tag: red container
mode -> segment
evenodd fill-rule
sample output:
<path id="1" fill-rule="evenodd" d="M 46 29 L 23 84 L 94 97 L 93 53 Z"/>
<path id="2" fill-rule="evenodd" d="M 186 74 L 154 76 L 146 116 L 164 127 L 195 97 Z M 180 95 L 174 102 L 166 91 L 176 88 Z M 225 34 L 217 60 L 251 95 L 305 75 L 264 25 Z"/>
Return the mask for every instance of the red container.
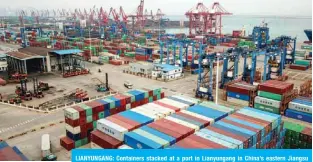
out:
<path id="1" fill-rule="evenodd" d="M 238 84 L 232 84 L 227 86 L 226 89 L 227 91 L 239 93 L 240 94 L 249 95 L 250 91 L 253 90 L 255 90 L 250 86 L 252 85 L 247 85 L 246 87 L 245 83 L 242 83 Z M 256 87 L 255 88 L 256 90 Z"/>
<path id="2" fill-rule="evenodd" d="M 86 117 L 81 117 L 83 118 L 79 118 L 79 124 L 80 122 L 79 126 L 80 125 L 86 124 L 87 120 L 86 121 Z"/>
<path id="3" fill-rule="evenodd" d="M 292 83 L 288 83 L 280 81 L 274 80 L 269 80 L 260 84 L 259 85 L 259 90 L 273 93 L 278 94 L 284 95 L 283 94 L 292 90 L 294 86 Z"/>
<path id="4" fill-rule="evenodd" d="M 172 131 L 174 127 L 175 129 L 174 131 L 179 133 L 183 135 L 183 138 L 188 136 L 194 133 L 195 131 L 194 129 L 184 126 L 175 122 L 173 122 L 169 120 L 165 119 L 160 119 L 162 120 L 155 121 L 154 123 L 160 126 L 164 127 L 168 129 L 172 129 Z"/>
<path id="5" fill-rule="evenodd" d="M 78 111 L 79 113 L 79 117 L 82 118 L 86 118 L 86 111 L 82 108 L 78 106 L 73 106 L 72 108 Z"/>
<path id="6" fill-rule="evenodd" d="M 80 138 L 82 139 L 87 137 L 88 133 L 87 132 L 89 131 L 86 130 L 82 131 L 81 129 Z"/>
<path id="7" fill-rule="evenodd" d="M 301 65 L 291 64 L 290 66 L 290 70 L 291 69 L 301 70 L 304 71 L 308 69 L 308 66 Z"/>
<path id="8" fill-rule="evenodd" d="M 121 121 L 116 118 L 113 117 L 115 116 L 110 116 L 106 118 L 108 120 L 122 127 L 127 129 L 129 131 L 133 129 L 133 126 L 125 122 Z"/>
<path id="9" fill-rule="evenodd" d="M 104 133 L 97 130 L 91 132 L 91 141 L 103 148 L 108 149 L 115 149 L 122 145 L 123 143 L 123 142 L 116 139 L 108 135 L 107 135 Z"/>
<path id="10" fill-rule="evenodd" d="M 134 127 L 130 130 L 133 130 L 139 128 L 141 125 L 142 124 L 137 122 L 124 117 L 118 114 L 117 114 L 113 116 L 115 117 L 113 118 L 115 118 L 125 123 L 129 123 L 128 124 L 133 126 Z"/>
<path id="11" fill-rule="evenodd" d="M 117 113 L 117 108 L 112 108 L 114 109 L 110 109 L 110 115 L 113 115 Z"/>
<path id="12" fill-rule="evenodd" d="M 189 139 L 186 139 L 182 140 L 175 144 L 178 146 L 182 148 L 195 149 L 201 149 L 205 147 L 206 146 L 202 146 L 202 148 L 200 144 L 196 142 L 191 140 L 191 142 Z M 208 148 L 209 147 L 205 148 L 208 149 Z"/>
<path id="13" fill-rule="evenodd" d="M 91 123 L 87 123 L 86 126 L 87 130 L 93 129 L 93 122 L 89 122 Z"/>
<path id="14" fill-rule="evenodd" d="M 119 113 L 125 111 L 126 111 L 126 105 L 121 105 L 121 106 L 117 108 L 117 113 Z"/>
<path id="15" fill-rule="evenodd" d="M 144 98 L 143 101 L 143 105 L 149 103 L 149 98 Z"/>
<path id="16" fill-rule="evenodd" d="M 69 151 L 75 148 L 75 146 L 74 141 L 67 137 L 62 137 L 61 139 L 60 137 L 60 142 L 61 146 L 65 148 L 65 149 Z"/>
<path id="17" fill-rule="evenodd" d="M 136 53 L 135 58 L 136 60 L 141 61 L 145 61 L 149 59 L 149 55 L 137 55 Z"/>
<path id="18" fill-rule="evenodd" d="M 157 101 L 157 96 L 153 96 L 153 101 Z"/>
<path id="19" fill-rule="evenodd" d="M 113 65 L 122 65 L 122 61 L 120 60 L 109 60 L 109 63 Z"/>
<path id="20" fill-rule="evenodd" d="M 136 102 L 132 102 L 131 104 L 131 108 L 133 108 L 137 107 L 137 106 Z"/>
<path id="21" fill-rule="evenodd" d="M 152 102 L 154 103 L 164 107 L 174 110 L 176 112 L 180 111 L 180 109 L 171 105 L 170 105 L 157 101 Z"/>
<path id="22" fill-rule="evenodd" d="M 144 90 L 148 92 L 149 93 L 149 97 L 152 97 L 153 95 L 153 91 L 145 88 L 142 88 L 142 90 Z"/>
<path id="23" fill-rule="evenodd" d="M 220 149 L 224 149 L 228 148 L 224 146 L 219 144 L 212 141 L 207 140 L 201 137 L 194 134 L 191 135 L 186 138 L 188 138 L 192 140 L 196 141 L 202 144 L 206 145 L 210 148 L 214 148 L 215 150 L 215 148 Z"/>
<path id="24" fill-rule="evenodd" d="M 159 125 L 155 123 L 151 123 L 147 125 L 147 126 L 156 130 L 163 133 L 175 138 L 177 143 L 179 141 L 183 138 L 183 134 L 181 134 L 177 132 L 176 133 L 173 129 L 169 129 Z"/>
<path id="25" fill-rule="evenodd" d="M 96 113 L 92 115 L 93 121 L 95 121 L 99 120 L 99 118 L 98 113 Z"/>
<path id="26" fill-rule="evenodd" d="M 80 123 L 79 119 L 73 120 L 69 118 L 65 117 L 65 123 L 73 127 L 76 127 L 80 125 Z"/>
<path id="27" fill-rule="evenodd" d="M 165 93 L 163 92 L 161 92 L 161 99 L 164 98 L 165 98 Z"/>
<path id="28" fill-rule="evenodd" d="M 102 103 L 95 101 L 91 101 L 84 104 L 92 108 L 92 110 L 93 114 L 101 112 L 105 111 L 104 110 L 104 105 Z"/>
<path id="29" fill-rule="evenodd" d="M 237 30 L 234 30 L 232 36 L 236 38 L 236 37 L 240 37 L 241 31 Z"/>

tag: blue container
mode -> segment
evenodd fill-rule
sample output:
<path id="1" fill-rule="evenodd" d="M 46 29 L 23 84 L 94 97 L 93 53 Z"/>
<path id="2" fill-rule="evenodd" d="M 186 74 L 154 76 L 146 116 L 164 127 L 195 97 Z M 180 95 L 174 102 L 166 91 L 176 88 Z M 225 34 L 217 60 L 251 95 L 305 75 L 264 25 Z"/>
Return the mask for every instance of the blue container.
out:
<path id="1" fill-rule="evenodd" d="M 223 130 L 227 132 L 229 132 L 233 134 L 235 134 L 239 136 L 246 137 L 244 138 L 249 139 L 250 142 L 251 140 L 250 141 L 251 137 L 251 136 L 245 133 L 238 131 L 234 129 L 230 128 L 220 125 L 217 123 L 214 124 L 210 126 Z"/>
<path id="2" fill-rule="evenodd" d="M 110 110 L 109 109 L 105 109 L 104 113 L 104 117 L 106 117 L 110 116 Z"/>
<path id="3" fill-rule="evenodd" d="M 234 118 L 230 116 L 226 117 L 225 119 L 241 124 L 251 127 L 256 129 L 261 130 L 261 136 L 262 138 L 265 134 L 265 127 L 263 127 L 263 126 L 248 122 L 249 121 L 242 120 L 235 118 Z"/>
<path id="4" fill-rule="evenodd" d="M 295 99 L 291 101 L 293 102 L 305 105 L 310 106 L 312 106 L 312 102 L 305 100 L 299 99 Z"/>
<path id="5" fill-rule="evenodd" d="M 15 146 L 11 148 L 15 151 L 13 152 L 15 152 L 20 155 L 21 154 L 23 153 Z"/>
<path id="6" fill-rule="evenodd" d="M 134 132 L 129 132 L 124 135 L 124 143 L 132 148 L 137 149 L 161 149 L 162 147 L 163 146 L 149 139 L 138 134 Z"/>
<path id="7" fill-rule="evenodd" d="M 194 104 L 194 103 L 183 100 L 172 96 L 168 96 L 167 98 L 169 99 L 173 99 L 172 100 L 186 104 L 190 106 L 193 106 Z"/>
<path id="8" fill-rule="evenodd" d="M 143 126 L 141 125 L 146 125 L 154 121 L 154 119 L 148 117 L 132 111 L 125 111 L 118 114 L 120 115 L 127 118 L 137 122 L 142 124 L 140 125 Z"/>
<path id="9" fill-rule="evenodd" d="M 73 141 L 77 141 L 80 140 L 80 133 L 78 134 L 74 134 L 66 130 L 66 136 L 73 140 Z"/>
<path id="10" fill-rule="evenodd" d="M 312 123 L 312 115 L 307 113 L 296 111 L 291 109 L 287 109 L 285 113 L 285 116 L 291 118 L 307 122 Z"/>
<path id="11" fill-rule="evenodd" d="M 154 129 L 147 126 L 142 126 L 144 127 L 139 128 L 147 132 L 149 132 L 149 133 L 154 135 L 167 141 L 169 141 L 170 145 L 174 144 L 176 143 L 176 139 L 175 138 L 164 133 L 160 132 L 159 131 Z"/>
<path id="12" fill-rule="evenodd" d="M 110 110 L 110 104 L 107 102 L 103 100 L 95 100 L 98 102 L 104 105 L 104 109 L 106 110 Z"/>
<path id="13" fill-rule="evenodd" d="M 228 114 L 226 112 L 222 112 L 217 110 L 211 109 L 210 108 L 199 105 L 195 105 L 195 106 L 190 107 L 186 110 L 189 111 L 202 115 L 203 115 L 210 118 L 214 119 L 215 122 L 227 116 Z"/>
<path id="14" fill-rule="evenodd" d="M 175 114 L 170 115 L 171 117 L 176 118 L 181 120 L 195 125 L 201 128 L 205 127 L 204 126 L 203 124 L 197 121 L 190 119 L 186 117 Z"/>
<path id="15" fill-rule="evenodd" d="M 248 95 L 238 94 L 240 93 L 230 92 L 228 90 L 227 95 L 229 97 L 230 97 L 242 100 L 247 101 L 249 101 L 249 96 Z"/>
<path id="16" fill-rule="evenodd" d="M 120 99 L 118 99 L 112 96 L 108 96 L 110 97 L 106 97 L 109 99 L 115 101 L 115 107 L 120 107 L 121 105 Z"/>
<path id="17" fill-rule="evenodd" d="M 132 90 L 132 91 L 127 92 L 135 96 L 135 100 L 138 101 L 140 101 L 144 99 L 144 93 L 136 90 Z"/>
<path id="18" fill-rule="evenodd" d="M 4 148 L 8 147 L 8 145 L 5 141 L 1 141 L 3 142 L 0 142 L 0 150 L 4 149 Z"/>
<path id="19" fill-rule="evenodd" d="M 243 142 L 228 136 L 221 134 L 218 133 L 214 131 L 207 129 L 202 129 L 198 132 L 200 132 L 210 135 L 214 137 L 219 138 L 225 141 L 229 142 L 238 146 L 240 148 L 238 149 L 243 149 Z"/>

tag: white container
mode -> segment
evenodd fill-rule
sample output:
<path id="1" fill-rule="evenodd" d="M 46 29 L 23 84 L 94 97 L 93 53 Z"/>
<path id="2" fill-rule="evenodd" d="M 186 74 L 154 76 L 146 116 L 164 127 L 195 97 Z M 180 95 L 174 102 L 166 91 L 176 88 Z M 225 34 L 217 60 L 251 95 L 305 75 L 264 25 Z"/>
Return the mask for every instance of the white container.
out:
<path id="1" fill-rule="evenodd" d="M 64 116 L 73 120 L 79 119 L 79 112 L 76 110 L 72 108 L 68 108 L 64 109 Z"/>
<path id="2" fill-rule="evenodd" d="M 241 105 L 248 106 L 249 104 L 249 102 L 247 101 L 242 100 L 234 98 L 227 96 L 227 102 L 233 103 Z"/>
<path id="3" fill-rule="evenodd" d="M 132 109 L 131 108 L 131 104 L 126 104 L 126 110 Z"/>
<path id="4" fill-rule="evenodd" d="M 91 148 L 94 149 L 103 149 L 103 148 L 96 144 L 97 143 L 91 142 Z"/>
<path id="5" fill-rule="evenodd" d="M 167 116 L 171 114 L 175 113 L 175 111 L 171 109 L 166 108 L 162 106 L 157 105 L 153 103 L 148 103 L 150 104 L 144 105 L 150 109 L 154 109 L 153 110 L 161 113 Z"/>
<path id="6" fill-rule="evenodd" d="M 187 110 L 182 110 L 181 112 L 188 115 L 193 116 L 200 119 L 207 121 L 211 122 L 210 123 L 210 125 L 214 123 L 214 119 L 201 115 L 193 112 L 191 112 Z"/>
<path id="7" fill-rule="evenodd" d="M 261 104 L 277 108 L 280 108 L 281 104 L 281 102 L 279 101 L 274 100 L 258 96 L 256 96 L 255 99 L 255 103 Z"/>
<path id="8" fill-rule="evenodd" d="M 198 126 L 193 124 L 179 119 L 169 116 L 164 119 L 166 119 L 171 121 L 182 125 L 193 129 L 195 130 L 199 130 L 201 128 Z"/>
<path id="9" fill-rule="evenodd" d="M 65 126 L 66 130 L 67 130 L 73 134 L 77 134 L 81 132 L 80 126 L 74 127 L 71 126 L 67 124 L 65 124 Z"/>
<path id="10" fill-rule="evenodd" d="M 185 109 L 189 107 L 189 105 L 183 103 L 173 100 L 167 98 L 163 98 L 163 99 L 157 101 L 170 105 L 171 105 L 175 107 L 177 107 L 181 109 Z"/>
<path id="11" fill-rule="evenodd" d="M 160 117 L 155 114 L 154 113 L 149 111 L 150 110 L 145 110 L 139 107 L 135 108 L 130 110 L 132 111 L 145 116 L 151 118 L 155 120 L 153 121 L 160 119 Z"/>
<path id="12" fill-rule="evenodd" d="M 42 134 L 41 141 L 41 145 L 42 157 L 46 157 L 50 155 L 51 155 L 50 146 L 50 138 L 49 134 L 44 134 L 43 136 Z"/>
<path id="13" fill-rule="evenodd" d="M 118 149 L 134 149 L 129 146 L 124 144 L 124 145 L 119 146 Z"/>
<path id="14" fill-rule="evenodd" d="M 298 103 L 292 102 L 290 102 L 288 106 L 289 109 L 292 109 L 298 111 L 307 113 L 312 114 L 312 106 L 310 106 Z"/>
<path id="15" fill-rule="evenodd" d="M 166 116 L 167 112 L 163 112 L 161 109 L 157 109 L 151 106 L 145 105 L 144 105 L 140 107 L 143 109 L 151 112 L 152 112 L 157 115 L 161 117 L 162 118 L 164 118 Z"/>
<path id="16" fill-rule="evenodd" d="M 97 129 L 102 132 L 121 141 L 124 141 L 124 134 L 129 130 L 117 124 L 112 122 L 105 119 L 101 119 L 97 121 Z"/>

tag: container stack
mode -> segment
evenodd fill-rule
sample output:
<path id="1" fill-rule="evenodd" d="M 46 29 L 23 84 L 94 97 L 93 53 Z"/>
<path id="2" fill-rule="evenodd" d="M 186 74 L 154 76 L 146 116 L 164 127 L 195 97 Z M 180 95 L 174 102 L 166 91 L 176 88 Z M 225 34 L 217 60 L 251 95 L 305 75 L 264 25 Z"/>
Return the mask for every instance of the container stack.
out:
<path id="1" fill-rule="evenodd" d="M 147 50 L 144 48 L 136 48 L 135 53 L 135 59 L 139 61 L 145 61 L 149 59 L 150 57 L 150 55 L 149 55 Z"/>
<path id="2" fill-rule="evenodd" d="M 205 103 L 201 105 L 195 105 L 170 115 L 160 120 L 154 121 L 154 122 L 133 131 L 125 134 L 124 139 L 125 144 L 135 149 L 159 149 L 166 148 L 178 142 L 187 138 L 193 137 L 192 133 L 197 131 L 212 124 L 217 121 L 225 117 L 234 110 L 226 107 L 220 111 L 219 106 L 212 103 Z"/>
<path id="3" fill-rule="evenodd" d="M 0 161 L 29 161 L 26 157 L 16 146 L 12 147 L 9 146 L 5 141 L 1 141 L 0 144 Z"/>
<path id="4" fill-rule="evenodd" d="M 281 120 L 281 116 L 247 107 L 240 110 L 216 122 L 216 123 L 202 129 L 189 136 L 171 147 L 169 148 L 174 148 L 185 149 L 189 148 L 218 149 L 237 149 L 260 148 L 270 149 L 273 148 L 281 148 L 284 141 L 284 135 L 285 131 L 283 128 L 283 123 Z"/>
<path id="5" fill-rule="evenodd" d="M 132 90 L 125 93 L 107 97 L 103 99 L 94 100 L 86 103 L 82 103 L 71 107 L 64 110 L 65 119 L 66 137 L 61 138 L 60 141 L 61 145 L 68 150 L 80 147 L 89 143 L 91 138 L 90 136 L 92 131 L 97 128 L 97 120 L 102 119 L 108 116 L 113 115 L 138 106 L 161 99 L 164 95 L 160 88 L 144 88 L 142 89 Z"/>
<path id="6" fill-rule="evenodd" d="M 170 115 L 181 110 L 183 110 L 195 104 L 199 103 L 199 100 L 194 99 L 184 96 L 173 96 L 165 98 L 131 109 L 111 116 L 104 119 L 98 120 L 97 129 L 91 133 L 91 140 L 93 148 L 117 148 L 122 145 L 125 140 L 131 137 L 126 137 L 127 132 L 134 131 L 135 129 L 142 128 L 152 122 L 161 120 Z M 125 144 L 133 148 L 138 148 L 126 143 Z M 136 130 L 137 131 L 141 130 Z"/>
<path id="7" fill-rule="evenodd" d="M 289 122 L 284 122 L 284 126 L 286 130 L 285 139 L 285 141 L 283 147 L 285 149 L 312 149 L 312 128 L 306 127 L 295 123 Z"/>
<path id="8" fill-rule="evenodd" d="M 288 108 L 285 113 L 285 116 L 291 118 L 292 118 L 303 121 L 307 122 L 312 123 L 312 98 L 302 97 L 300 97 L 293 100 L 288 104 Z"/>
<path id="9" fill-rule="evenodd" d="M 273 80 L 269 80 L 258 85 L 258 95 L 259 96 L 255 97 L 254 104 L 254 108 L 261 110 L 266 111 L 277 114 L 281 114 L 283 115 L 288 106 L 288 104 L 295 96 L 295 90 L 293 90 L 294 84 L 280 81 Z"/>
<path id="10" fill-rule="evenodd" d="M 248 84 L 249 83 L 241 82 L 237 82 L 239 83 L 234 83 L 226 86 L 226 90 L 227 100 L 229 102 L 246 106 L 253 106 L 254 102 L 254 99 L 257 94 L 257 86 Z"/>

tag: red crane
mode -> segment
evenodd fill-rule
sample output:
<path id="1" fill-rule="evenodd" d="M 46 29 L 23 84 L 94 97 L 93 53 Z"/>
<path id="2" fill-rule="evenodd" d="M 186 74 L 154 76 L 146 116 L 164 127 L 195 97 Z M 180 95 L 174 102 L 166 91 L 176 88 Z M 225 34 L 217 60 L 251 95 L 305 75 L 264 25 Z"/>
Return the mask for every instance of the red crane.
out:
<path id="1" fill-rule="evenodd" d="M 19 12 L 19 19 L 21 27 L 24 26 L 24 22 L 25 24 L 24 19 L 24 18 L 26 15 L 25 11 L 22 10 L 17 12 Z"/>
<path id="2" fill-rule="evenodd" d="M 119 13 L 122 18 L 122 22 L 126 23 L 124 24 L 126 25 L 128 21 L 128 19 L 127 21 L 128 17 L 125 13 L 121 5 L 120 9 L 120 13 Z"/>
<path id="3" fill-rule="evenodd" d="M 33 11 L 32 10 L 31 15 L 33 18 L 34 22 L 36 22 L 36 24 L 39 24 L 39 14 L 37 10 L 37 12 Z"/>
<path id="4" fill-rule="evenodd" d="M 229 12 L 225 9 L 217 2 L 215 2 L 210 9 L 210 11 L 209 24 L 211 25 L 210 32 L 211 33 L 215 34 L 219 36 L 222 36 L 222 16 L 225 15 L 231 15 L 233 14 Z"/>
<path id="5" fill-rule="evenodd" d="M 140 29 L 141 29 L 145 26 L 145 22 L 144 7 L 144 0 L 141 0 L 140 3 L 140 4 L 137 8 L 134 14 L 128 15 L 130 16 L 127 16 L 132 18 L 132 27 L 134 30 L 134 26 L 136 26 Z"/>
<path id="6" fill-rule="evenodd" d="M 207 22 L 209 14 L 209 9 L 202 3 L 198 3 L 197 5 L 185 13 L 185 14 L 189 19 L 189 35 L 206 33 L 207 31 Z"/>
<path id="7" fill-rule="evenodd" d="M 109 16 L 112 14 L 114 22 L 116 22 L 116 24 L 119 24 L 120 20 L 119 21 L 119 16 L 116 11 L 116 10 L 111 7 L 110 10 Z"/>

